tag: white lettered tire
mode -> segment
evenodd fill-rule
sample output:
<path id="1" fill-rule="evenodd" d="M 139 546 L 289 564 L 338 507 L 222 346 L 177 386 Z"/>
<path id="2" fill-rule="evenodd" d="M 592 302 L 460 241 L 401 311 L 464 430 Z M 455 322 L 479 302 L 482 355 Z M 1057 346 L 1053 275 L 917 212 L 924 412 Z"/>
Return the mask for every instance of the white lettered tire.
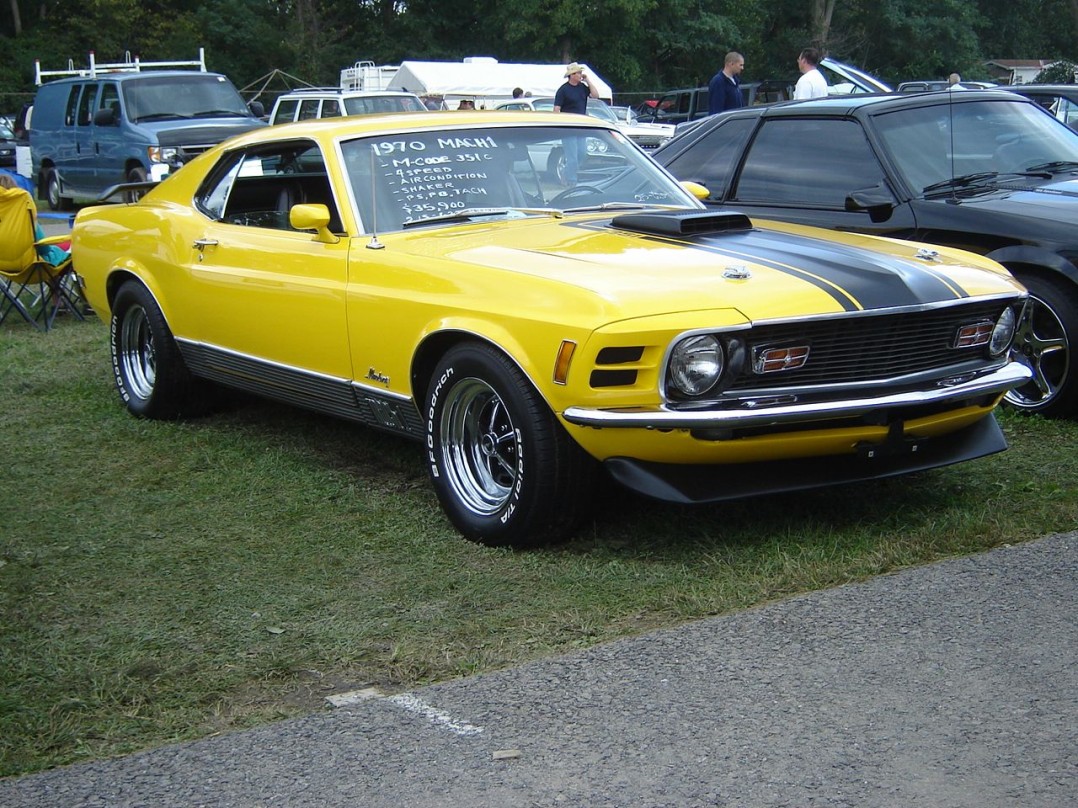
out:
<path id="1" fill-rule="evenodd" d="M 422 406 L 426 429 L 426 451 L 431 479 L 444 511 L 462 536 L 488 545 L 524 548 L 565 539 L 576 528 L 592 501 L 597 464 L 571 438 L 520 369 L 497 349 L 481 343 L 465 343 L 450 350 L 436 368 Z"/>
<path id="2" fill-rule="evenodd" d="M 185 415 L 202 413 L 207 403 L 202 384 L 191 376 L 162 313 L 152 295 L 140 282 L 132 280 L 122 284 L 113 302 L 110 326 L 110 350 L 115 383 L 121 398 L 129 411 L 139 417 L 155 419 L 172 419 Z"/>

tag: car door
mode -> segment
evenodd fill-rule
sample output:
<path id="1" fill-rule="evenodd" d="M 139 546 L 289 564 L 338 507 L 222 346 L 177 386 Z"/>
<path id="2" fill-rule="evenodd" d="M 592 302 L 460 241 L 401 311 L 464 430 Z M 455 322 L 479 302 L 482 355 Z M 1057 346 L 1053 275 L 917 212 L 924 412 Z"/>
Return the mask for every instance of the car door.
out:
<path id="1" fill-rule="evenodd" d="M 903 237 L 913 234 L 916 229 L 915 217 L 909 204 L 899 200 L 859 121 L 847 118 L 806 117 L 766 117 L 752 138 L 724 199 L 725 203 L 752 216 L 765 217 L 839 230 Z"/>
<path id="2" fill-rule="evenodd" d="M 289 142 L 227 155 L 199 192 L 195 204 L 201 212 L 184 231 L 185 241 L 176 248 L 186 252 L 190 300 L 184 309 L 195 314 L 186 331 L 177 333 L 223 350 L 278 365 L 283 371 L 300 369 L 336 379 L 352 378 L 345 317 L 345 292 L 349 239 L 341 235 L 334 244 L 317 241 L 313 232 L 291 230 L 287 212 L 294 203 L 309 202 L 329 203 L 334 230 L 342 229 L 320 150 L 310 142 Z"/>
<path id="3" fill-rule="evenodd" d="M 88 194 L 93 185 L 94 157 L 92 129 L 92 115 L 99 85 L 95 81 L 73 85 L 65 113 L 64 132 L 56 154 L 56 162 L 66 190 L 81 194 Z"/>
<path id="4" fill-rule="evenodd" d="M 116 82 L 103 82 L 92 118 L 91 134 L 93 142 L 94 161 L 93 185 L 99 192 L 111 186 L 125 181 L 125 145 L 122 124 L 122 112 L 119 88 Z M 100 111 L 112 112 L 107 120 L 98 115 Z"/>

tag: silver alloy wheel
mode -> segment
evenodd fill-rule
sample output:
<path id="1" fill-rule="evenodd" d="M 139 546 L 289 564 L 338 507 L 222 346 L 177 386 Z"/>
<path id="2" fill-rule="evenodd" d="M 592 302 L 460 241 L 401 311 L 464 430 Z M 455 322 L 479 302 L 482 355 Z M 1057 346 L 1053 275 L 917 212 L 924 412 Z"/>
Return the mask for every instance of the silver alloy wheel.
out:
<path id="1" fill-rule="evenodd" d="M 132 394 L 143 400 L 149 399 L 153 392 L 156 379 L 156 362 L 154 341 L 145 309 L 138 305 L 131 305 L 124 314 L 119 339 L 119 361 L 125 381 Z"/>
<path id="2" fill-rule="evenodd" d="M 448 394 L 441 416 L 441 449 L 447 481 L 461 503 L 476 514 L 489 515 L 498 512 L 510 497 L 518 477 L 518 441 L 512 420 L 501 398 L 491 386 L 476 377 L 457 383 Z"/>
<path id="3" fill-rule="evenodd" d="M 1028 384 L 1010 391 L 1005 395 L 1005 400 L 1013 406 L 1022 409 L 1038 409 L 1050 403 L 1059 393 L 1063 382 L 1068 376 L 1071 353 L 1064 325 L 1049 305 L 1038 297 L 1030 295 L 1030 310 L 1019 326 L 1015 341 L 1015 348 L 1034 372 L 1034 377 Z"/>

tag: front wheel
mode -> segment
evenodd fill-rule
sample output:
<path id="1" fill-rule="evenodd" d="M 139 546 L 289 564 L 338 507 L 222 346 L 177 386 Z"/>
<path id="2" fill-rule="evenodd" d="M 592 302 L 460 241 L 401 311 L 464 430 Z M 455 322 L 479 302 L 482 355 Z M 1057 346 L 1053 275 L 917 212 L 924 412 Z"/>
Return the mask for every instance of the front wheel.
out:
<path id="1" fill-rule="evenodd" d="M 1063 278 L 1048 278 L 1016 272 L 1018 279 L 1030 292 L 1030 305 L 1016 335 L 1015 348 L 1021 359 L 1033 369 L 1034 377 L 1030 382 L 1007 393 L 1004 400 L 1018 410 L 1052 417 L 1066 417 L 1078 414 L 1078 370 L 1071 349 L 1078 344 L 1078 287 Z"/>
<path id="2" fill-rule="evenodd" d="M 59 173 L 54 169 L 50 169 L 46 176 L 46 199 L 50 209 L 54 211 L 63 210 L 69 210 L 71 207 L 71 202 L 68 198 L 61 196 L 61 185 Z"/>
<path id="3" fill-rule="evenodd" d="M 190 375 L 160 308 L 146 287 L 136 281 L 127 281 L 119 290 L 113 303 L 110 327 L 110 346 L 115 385 L 127 409 L 136 416 L 154 419 L 171 419 L 203 411 L 206 400 L 201 385 Z"/>
<path id="4" fill-rule="evenodd" d="M 464 537 L 492 546 L 530 547 L 567 538 L 579 523 L 591 502 L 595 478 L 595 462 L 570 437 L 521 371 L 500 352 L 483 344 L 465 344 L 450 350 L 436 368 L 424 404 L 429 470 L 433 486 L 450 521 Z"/>
<path id="5" fill-rule="evenodd" d="M 126 179 L 126 183 L 141 183 L 147 181 L 147 173 L 140 165 L 132 168 L 127 172 Z M 131 190 L 124 193 L 124 201 L 130 203 L 136 202 L 147 192 L 144 190 Z"/>

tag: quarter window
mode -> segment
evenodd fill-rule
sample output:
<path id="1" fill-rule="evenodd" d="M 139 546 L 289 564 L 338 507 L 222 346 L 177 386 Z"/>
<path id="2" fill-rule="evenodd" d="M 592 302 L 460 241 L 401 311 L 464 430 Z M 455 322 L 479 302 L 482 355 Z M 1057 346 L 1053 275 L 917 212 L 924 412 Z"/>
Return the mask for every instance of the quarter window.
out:
<path id="1" fill-rule="evenodd" d="M 724 195 L 744 144 L 754 125 L 754 119 L 728 120 L 714 128 L 696 144 L 671 162 L 669 169 L 676 176 L 682 179 L 700 183 L 710 190 L 709 201 L 720 201 Z"/>
<path id="2" fill-rule="evenodd" d="M 732 199 L 748 203 L 785 204 L 844 209 L 846 196 L 854 190 L 876 186 L 883 182 L 885 176 L 859 122 L 848 120 L 802 119 L 778 119 L 765 121 L 751 145 Z"/>

